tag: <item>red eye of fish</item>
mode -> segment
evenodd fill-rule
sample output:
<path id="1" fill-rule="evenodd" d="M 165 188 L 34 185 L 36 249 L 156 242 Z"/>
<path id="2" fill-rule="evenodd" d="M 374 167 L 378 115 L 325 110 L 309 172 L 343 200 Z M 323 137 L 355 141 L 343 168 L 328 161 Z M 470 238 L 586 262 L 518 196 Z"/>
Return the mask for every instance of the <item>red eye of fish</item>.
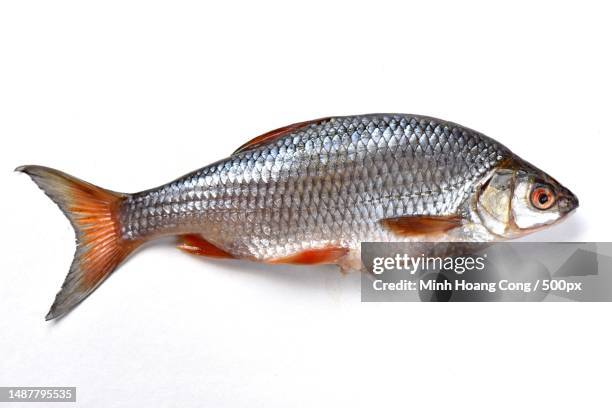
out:
<path id="1" fill-rule="evenodd" d="M 532 205 L 538 209 L 542 210 L 546 210 L 550 208 L 554 204 L 555 200 L 555 196 L 551 188 L 547 187 L 539 186 L 534 189 L 531 194 L 531 201 Z"/>

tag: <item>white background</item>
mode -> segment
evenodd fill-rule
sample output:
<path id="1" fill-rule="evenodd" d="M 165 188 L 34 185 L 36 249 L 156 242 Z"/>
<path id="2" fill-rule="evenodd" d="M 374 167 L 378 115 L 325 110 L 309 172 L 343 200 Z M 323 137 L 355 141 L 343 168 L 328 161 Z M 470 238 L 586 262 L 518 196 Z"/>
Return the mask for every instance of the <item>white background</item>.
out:
<path id="1" fill-rule="evenodd" d="M 323 116 L 378 112 L 420 113 L 452 120 L 486 133 L 556 177 L 578 195 L 582 206 L 568 222 L 531 237 L 536 240 L 609 240 L 611 191 L 608 176 L 612 79 L 610 7 L 608 2 L 478 2 L 304 1 L 300 3 L 261 1 L 247 2 L 46 2 L 2 2 L 0 9 L 0 130 L 2 250 L 0 277 L 0 386 L 77 386 L 79 406 L 281 407 L 294 406 L 587 406 L 609 400 L 610 335 L 610 304 L 360 304 L 359 275 L 342 276 L 333 268 L 271 267 L 236 261 L 223 262 L 192 258 L 163 243 L 139 252 L 66 319 L 46 323 L 43 318 L 68 269 L 74 249 L 73 233 L 66 219 L 26 176 L 11 172 L 19 164 L 40 164 L 58 168 L 111 190 L 134 192 L 157 185 L 225 156 L 253 136 L 282 125 Z"/>

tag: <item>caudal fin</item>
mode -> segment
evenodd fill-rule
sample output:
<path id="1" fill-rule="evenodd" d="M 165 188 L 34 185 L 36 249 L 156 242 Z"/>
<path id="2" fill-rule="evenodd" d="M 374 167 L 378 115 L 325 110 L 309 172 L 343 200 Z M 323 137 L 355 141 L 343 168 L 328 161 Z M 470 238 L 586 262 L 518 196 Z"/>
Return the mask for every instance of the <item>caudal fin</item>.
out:
<path id="1" fill-rule="evenodd" d="M 38 166 L 21 166 L 15 170 L 28 174 L 37 185 L 55 202 L 70 221 L 76 233 L 76 252 L 68 274 L 49 312 L 46 316 L 46 320 L 57 318 L 67 313 L 94 291 L 142 241 L 122 239 L 119 221 L 120 205 L 127 195 L 108 191 L 54 169 Z"/>

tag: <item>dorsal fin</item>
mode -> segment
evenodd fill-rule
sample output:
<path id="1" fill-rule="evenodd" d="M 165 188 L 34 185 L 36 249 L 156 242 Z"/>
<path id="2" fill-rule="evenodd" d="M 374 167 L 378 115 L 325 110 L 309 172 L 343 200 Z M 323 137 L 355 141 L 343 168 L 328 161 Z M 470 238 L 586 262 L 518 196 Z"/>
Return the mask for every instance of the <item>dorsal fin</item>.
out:
<path id="1" fill-rule="evenodd" d="M 232 155 L 254 148 L 263 144 L 268 143 L 279 138 L 303 128 L 307 127 L 313 124 L 319 123 L 329 119 L 329 117 L 326 117 L 313 120 L 296 123 L 273 130 L 256 137 L 250 140 L 238 148 Z"/>
<path id="2" fill-rule="evenodd" d="M 462 218 L 453 214 L 449 216 L 407 216 L 383 219 L 379 221 L 383 227 L 398 235 L 405 236 L 433 234 L 438 233 L 442 233 L 457 227 L 461 225 Z"/>

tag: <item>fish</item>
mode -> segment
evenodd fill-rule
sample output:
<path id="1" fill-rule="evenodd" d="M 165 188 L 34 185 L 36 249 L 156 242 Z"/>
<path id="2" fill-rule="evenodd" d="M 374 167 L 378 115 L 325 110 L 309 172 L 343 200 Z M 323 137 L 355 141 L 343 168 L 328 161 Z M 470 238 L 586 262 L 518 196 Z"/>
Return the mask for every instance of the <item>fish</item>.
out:
<path id="1" fill-rule="evenodd" d="M 506 146 L 483 134 L 452 122 L 425 116 L 405 114 L 368 114 L 364 115 L 330 117 L 292 124 L 263 134 L 242 145 L 228 157 L 158 187 L 132 194 L 120 193 L 101 188 L 57 170 L 35 165 L 20 166 L 15 171 L 26 173 L 59 207 L 72 224 L 76 237 L 76 251 L 67 276 L 47 315 L 46 320 L 62 317 L 93 292 L 124 260 L 145 243 L 162 237 L 177 236 L 179 249 L 191 254 L 215 258 L 238 259 L 275 264 L 337 264 L 343 271 L 361 270 L 360 246 L 362 242 L 487 242 L 514 239 L 560 222 L 579 206 L 578 197 L 552 177 L 513 153 Z"/>

